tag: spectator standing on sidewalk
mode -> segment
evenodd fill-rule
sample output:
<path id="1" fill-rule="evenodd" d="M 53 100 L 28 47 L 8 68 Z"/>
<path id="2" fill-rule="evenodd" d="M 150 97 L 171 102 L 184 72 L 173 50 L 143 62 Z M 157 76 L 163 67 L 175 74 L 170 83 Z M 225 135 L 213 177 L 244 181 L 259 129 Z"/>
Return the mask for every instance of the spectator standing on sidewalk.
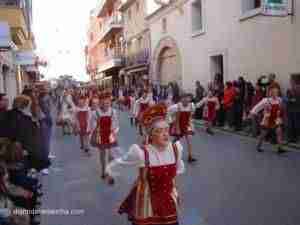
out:
<path id="1" fill-rule="evenodd" d="M 226 87 L 224 91 L 224 98 L 223 100 L 224 108 L 226 116 L 226 121 L 227 125 L 231 128 L 233 128 L 234 124 L 234 102 L 236 95 L 236 90 L 232 83 L 232 82 L 227 81 L 229 82 L 226 82 Z"/>
<path id="2" fill-rule="evenodd" d="M 254 95 L 252 99 L 251 109 L 256 105 L 263 99 L 264 95 L 264 93 L 258 81 L 255 88 L 255 92 Z M 259 135 L 260 129 L 259 122 L 261 119 L 261 113 L 259 113 L 259 114 L 251 118 L 251 123 L 252 129 L 251 127 L 253 137 L 257 137 Z"/>
<path id="3" fill-rule="evenodd" d="M 279 91 L 279 96 L 282 96 L 282 93 L 280 85 L 276 80 L 276 75 L 274 73 L 270 73 L 272 74 L 269 74 L 269 85 L 267 91 L 268 89 L 268 93 L 272 88 L 277 88 Z"/>
<path id="4" fill-rule="evenodd" d="M 4 93 L 0 93 L 0 125 L 1 123 L 0 130 L 0 137 L 6 137 L 7 133 L 7 116 L 8 106 L 9 104 L 8 99 Z"/>
<path id="5" fill-rule="evenodd" d="M 287 92 L 287 104 L 288 134 L 288 141 L 291 142 L 297 142 L 298 139 L 300 135 L 300 86 L 296 84 L 292 79 L 291 82 L 291 87 Z"/>
<path id="6" fill-rule="evenodd" d="M 239 131 L 242 129 L 243 117 L 244 104 L 245 88 L 244 83 L 240 83 L 245 81 L 238 81 L 234 81 L 233 85 L 235 89 L 235 94 L 233 108 L 233 121 L 235 131 Z"/>
<path id="7" fill-rule="evenodd" d="M 222 127 L 223 125 L 224 127 L 225 119 L 225 111 L 223 102 L 224 94 L 224 85 L 223 78 L 222 74 L 218 73 L 215 76 L 215 78 L 212 84 L 209 88 L 210 89 L 215 93 L 219 100 L 220 104 L 220 109 L 218 110 L 217 117 L 217 125 Z"/>
<path id="8" fill-rule="evenodd" d="M 245 114 L 246 118 L 248 116 L 251 109 L 252 104 L 252 100 L 255 93 L 255 89 L 253 85 L 249 80 L 248 82 L 246 82 L 245 100 Z"/>
<path id="9" fill-rule="evenodd" d="M 181 98 L 180 88 L 179 87 L 177 82 L 175 81 L 174 81 L 172 86 L 173 88 L 173 103 L 177 104 L 180 100 Z"/>
<path id="10" fill-rule="evenodd" d="M 42 87 L 40 91 L 39 98 L 39 106 L 43 115 L 43 118 L 41 118 L 40 123 L 41 134 L 42 148 L 43 149 L 42 153 L 43 161 L 50 165 L 49 155 L 50 153 L 52 132 L 53 122 L 51 114 L 51 100 L 48 91 L 46 87 Z M 47 170 L 49 169 L 43 169 L 43 174 L 47 175 L 49 171 Z"/>
<path id="11" fill-rule="evenodd" d="M 195 97 L 194 101 L 195 103 L 199 102 L 203 99 L 204 95 L 204 91 L 205 91 L 203 87 L 200 82 L 201 81 L 196 81 L 195 85 L 196 85 L 195 93 Z M 201 107 L 200 107 L 196 109 L 194 117 L 199 120 L 202 119 L 203 108 Z"/>
<path id="12" fill-rule="evenodd" d="M 45 168 L 42 161 L 40 144 L 39 135 L 39 125 L 37 120 L 33 117 L 32 110 L 32 102 L 31 98 L 25 95 L 22 95 L 15 98 L 13 105 L 13 109 L 8 112 L 9 116 L 8 117 L 8 128 L 7 126 L 8 133 L 7 137 L 14 141 L 19 142 L 22 146 L 29 154 L 29 168 L 34 168 L 39 171 Z"/>

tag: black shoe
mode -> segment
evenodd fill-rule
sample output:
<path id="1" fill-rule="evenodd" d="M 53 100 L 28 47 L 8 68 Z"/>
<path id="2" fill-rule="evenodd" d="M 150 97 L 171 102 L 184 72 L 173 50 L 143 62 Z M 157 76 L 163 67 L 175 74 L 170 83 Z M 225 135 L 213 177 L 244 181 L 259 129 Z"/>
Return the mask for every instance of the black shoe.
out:
<path id="1" fill-rule="evenodd" d="M 260 148 L 259 149 L 258 147 L 257 152 L 261 153 L 265 151 L 264 150 Z"/>
<path id="2" fill-rule="evenodd" d="M 214 132 L 210 129 L 206 129 L 206 132 L 210 135 L 214 135 Z"/>
<path id="3" fill-rule="evenodd" d="M 40 225 L 42 223 L 39 221 L 35 221 L 31 222 L 31 225 Z"/>
<path id="4" fill-rule="evenodd" d="M 281 148 L 278 148 L 278 149 L 277 153 L 280 154 L 286 153 L 287 151 Z"/>
<path id="5" fill-rule="evenodd" d="M 44 195 L 43 192 L 38 192 L 37 194 L 36 192 L 36 197 L 39 198 L 43 196 Z"/>
<path id="6" fill-rule="evenodd" d="M 261 147 L 257 146 L 256 151 L 262 153 L 260 152 L 264 152 L 264 151 Z"/>
<path id="7" fill-rule="evenodd" d="M 192 163 L 197 161 L 198 160 L 192 157 L 189 157 L 188 159 L 188 163 Z"/>

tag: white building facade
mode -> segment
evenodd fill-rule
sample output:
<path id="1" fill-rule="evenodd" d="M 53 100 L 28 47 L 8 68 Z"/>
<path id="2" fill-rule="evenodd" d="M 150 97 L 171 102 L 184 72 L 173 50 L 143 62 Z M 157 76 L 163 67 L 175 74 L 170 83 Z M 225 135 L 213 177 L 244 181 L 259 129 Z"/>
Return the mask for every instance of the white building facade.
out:
<path id="1" fill-rule="evenodd" d="M 300 72 L 300 1 L 296 0 L 232 0 L 228 1 L 220 0 L 179 0 L 162 7 L 147 17 L 147 20 L 151 35 L 151 80 L 164 82 L 177 81 L 184 90 L 193 90 L 195 81 L 198 80 L 205 85 L 214 78 L 216 73 L 222 74 L 224 81 L 236 79 L 240 76 L 244 76 L 247 80 L 255 82 L 259 76 L 275 73 L 280 84 L 285 88 L 289 86 L 289 78 L 291 74 Z M 274 3 L 267 6 L 267 2 Z"/>
<path id="2" fill-rule="evenodd" d="M 17 72 L 17 67 L 15 63 L 15 53 L 16 47 L 13 43 L 11 39 L 10 28 L 8 24 L 6 22 L 0 21 L 0 93 L 6 93 L 9 100 L 10 105 L 18 93 Z"/>

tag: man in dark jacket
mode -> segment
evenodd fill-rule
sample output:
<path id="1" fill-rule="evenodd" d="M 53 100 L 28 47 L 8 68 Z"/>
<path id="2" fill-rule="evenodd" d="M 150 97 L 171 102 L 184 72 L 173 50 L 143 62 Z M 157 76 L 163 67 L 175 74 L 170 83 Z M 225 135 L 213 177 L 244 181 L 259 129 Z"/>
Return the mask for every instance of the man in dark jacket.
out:
<path id="1" fill-rule="evenodd" d="M 297 142 L 298 139 L 300 135 L 300 87 L 299 83 L 298 86 L 292 79 L 291 82 L 291 87 L 287 92 L 287 107 L 288 127 L 288 141 L 291 142 Z"/>
<path id="2" fill-rule="evenodd" d="M 0 125 L 1 123 L 0 130 L 0 137 L 7 137 L 8 133 L 7 117 L 8 105 L 8 99 L 4 93 L 0 93 Z"/>

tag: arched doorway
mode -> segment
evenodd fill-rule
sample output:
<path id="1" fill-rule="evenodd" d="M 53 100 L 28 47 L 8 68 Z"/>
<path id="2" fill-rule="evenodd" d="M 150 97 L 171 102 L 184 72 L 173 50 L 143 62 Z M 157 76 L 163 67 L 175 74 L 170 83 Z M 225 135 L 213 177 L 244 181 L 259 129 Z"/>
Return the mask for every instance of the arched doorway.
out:
<path id="1" fill-rule="evenodd" d="M 174 39 L 170 37 L 166 37 L 160 41 L 157 47 L 154 52 L 153 56 L 152 79 L 152 80 L 157 81 L 163 84 L 169 84 L 167 83 L 172 82 L 176 81 L 179 86 L 182 87 L 182 65 L 180 52 L 178 47 Z"/>

